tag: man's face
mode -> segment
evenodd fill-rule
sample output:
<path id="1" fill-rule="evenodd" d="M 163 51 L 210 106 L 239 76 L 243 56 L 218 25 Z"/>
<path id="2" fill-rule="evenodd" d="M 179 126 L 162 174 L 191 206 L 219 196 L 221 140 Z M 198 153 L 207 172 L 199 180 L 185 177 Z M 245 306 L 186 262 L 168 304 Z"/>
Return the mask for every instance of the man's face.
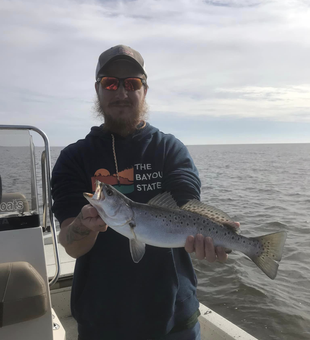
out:
<path id="1" fill-rule="evenodd" d="M 95 85 L 98 98 L 97 110 L 104 116 L 105 122 L 105 127 L 112 132 L 125 136 L 134 131 L 136 127 L 143 118 L 145 111 L 145 98 L 147 90 L 143 85 L 140 90 L 132 91 L 126 91 L 122 84 L 120 84 L 118 89 L 114 91 L 107 90 L 102 87 L 100 83 L 96 83 Z M 143 78 L 143 75 L 137 65 L 129 61 L 120 59 L 113 62 L 104 70 L 104 75 L 118 78 L 137 77 Z"/>

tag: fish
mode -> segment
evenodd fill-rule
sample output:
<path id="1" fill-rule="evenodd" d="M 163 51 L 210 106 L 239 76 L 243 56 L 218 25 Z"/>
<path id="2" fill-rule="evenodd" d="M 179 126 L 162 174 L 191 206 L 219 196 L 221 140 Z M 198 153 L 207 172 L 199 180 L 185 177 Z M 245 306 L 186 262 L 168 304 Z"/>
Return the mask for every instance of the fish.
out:
<path id="1" fill-rule="evenodd" d="M 236 223 L 224 212 L 195 199 L 191 200 L 180 208 L 171 194 L 167 192 L 160 193 L 147 203 L 138 203 L 127 197 L 110 185 L 97 181 L 94 194 L 88 193 L 83 194 L 90 204 L 95 207 L 103 221 L 112 229 L 129 239 L 129 246 L 132 259 L 135 263 L 139 263 L 145 254 L 146 245 L 165 248 L 180 248 L 185 246 L 186 238 L 190 235 L 201 234 L 205 237 L 211 237 L 215 246 L 220 246 L 226 249 L 242 252 L 249 258 L 271 279 L 275 279 L 282 256 L 283 250 L 287 235 L 286 231 L 280 231 L 265 235 L 254 237 L 247 237 L 240 235 L 236 229 Z"/>

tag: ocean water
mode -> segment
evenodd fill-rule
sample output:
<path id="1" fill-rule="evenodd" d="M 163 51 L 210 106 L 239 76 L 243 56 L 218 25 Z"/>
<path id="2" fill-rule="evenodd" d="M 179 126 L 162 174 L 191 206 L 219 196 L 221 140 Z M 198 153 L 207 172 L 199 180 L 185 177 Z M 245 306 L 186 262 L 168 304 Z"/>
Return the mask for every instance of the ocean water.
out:
<path id="1" fill-rule="evenodd" d="M 202 200 L 223 210 L 235 220 L 240 222 L 243 235 L 252 237 L 283 230 L 287 231 L 288 236 L 276 280 L 270 279 L 242 254 L 233 252 L 225 264 L 215 263 L 211 264 L 193 259 L 198 278 L 198 296 L 200 301 L 259 339 L 303 340 L 310 339 L 310 166 L 310 144 L 274 144 L 272 145 L 228 145 L 206 146 L 188 146 L 189 150 L 199 171 L 202 184 Z"/>
<path id="2" fill-rule="evenodd" d="M 198 297 L 200 301 L 218 313 L 261 340 L 277 339 L 282 340 L 303 340 L 310 339 L 310 181 L 310 144 L 274 144 L 270 145 L 214 145 L 188 146 L 189 151 L 199 171 L 202 184 L 201 200 L 226 212 L 236 221 L 240 222 L 243 235 L 252 237 L 283 230 L 287 231 L 288 236 L 276 280 L 270 279 L 242 254 L 236 252 L 232 253 L 224 264 L 196 260 L 193 255 L 193 262 L 198 278 Z M 23 187 L 29 183 L 29 168 L 24 168 L 21 172 L 17 171 L 21 163 L 27 163 L 28 154 L 21 148 L 16 148 L 13 157 L 8 158 L 8 148 L 0 148 L 0 173 L 3 179 L 4 188 L 8 191 L 17 186 L 22 193 Z M 53 167 L 62 148 L 53 146 L 51 153 Z M 37 175 L 40 179 L 40 160 L 42 148 L 36 148 Z M 42 186 L 39 178 L 38 185 L 40 208 L 42 213 Z M 25 191 L 29 196 L 29 188 Z M 10 171 L 7 164 L 11 164 Z"/>

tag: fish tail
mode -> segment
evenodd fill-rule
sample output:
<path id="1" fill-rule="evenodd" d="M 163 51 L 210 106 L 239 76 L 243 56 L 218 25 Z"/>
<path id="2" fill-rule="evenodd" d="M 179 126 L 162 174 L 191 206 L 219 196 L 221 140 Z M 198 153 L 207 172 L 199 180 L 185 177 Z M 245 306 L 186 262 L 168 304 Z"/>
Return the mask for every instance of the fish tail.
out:
<path id="1" fill-rule="evenodd" d="M 278 263 L 281 259 L 284 246 L 287 234 L 284 230 L 283 232 L 279 232 L 267 235 L 252 238 L 252 239 L 260 241 L 262 245 L 263 249 L 262 253 L 259 256 L 255 255 L 248 255 L 255 264 L 271 279 L 275 279 L 278 269 L 279 263 Z"/>

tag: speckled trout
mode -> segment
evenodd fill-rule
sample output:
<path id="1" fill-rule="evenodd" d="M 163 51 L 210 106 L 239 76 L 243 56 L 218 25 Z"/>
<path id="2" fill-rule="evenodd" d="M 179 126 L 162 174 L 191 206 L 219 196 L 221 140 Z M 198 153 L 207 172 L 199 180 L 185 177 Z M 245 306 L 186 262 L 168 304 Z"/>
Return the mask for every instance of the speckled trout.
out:
<path id="1" fill-rule="evenodd" d="M 252 260 L 266 275 L 272 279 L 276 277 L 278 268 L 286 238 L 286 232 L 283 231 L 271 234 L 255 237 L 247 237 L 239 235 L 236 231 L 235 224 L 229 216 L 223 212 L 197 200 L 192 200 L 183 206 L 178 207 L 171 194 L 166 192 L 158 195 L 146 204 L 134 202 L 111 186 L 97 181 L 95 194 L 84 193 L 84 197 L 97 209 L 99 215 L 108 226 L 129 239 L 130 250 L 133 261 L 137 263 L 144 257 L 146 244 L 153 246 L 167 248 L 177 248 L 185 246 L 186 238 L 190 235 L 202 234 L 203 236 L 212 238 L 215 246 L 220 246 L 225 248 L 242 252 Z"/>

